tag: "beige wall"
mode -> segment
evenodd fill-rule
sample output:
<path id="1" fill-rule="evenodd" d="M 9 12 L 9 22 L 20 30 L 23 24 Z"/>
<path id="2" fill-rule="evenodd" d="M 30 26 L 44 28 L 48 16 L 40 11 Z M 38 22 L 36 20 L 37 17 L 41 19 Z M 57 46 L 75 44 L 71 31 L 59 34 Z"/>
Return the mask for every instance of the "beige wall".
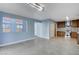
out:
<path id="1" fill-rule="evenodd" d="M 51 22 L 50 25 L 49 31 L 50 30 L 49 32 L 50 36 L 50 38 L 56 37 L 55 36 L 55 22 Z"/>

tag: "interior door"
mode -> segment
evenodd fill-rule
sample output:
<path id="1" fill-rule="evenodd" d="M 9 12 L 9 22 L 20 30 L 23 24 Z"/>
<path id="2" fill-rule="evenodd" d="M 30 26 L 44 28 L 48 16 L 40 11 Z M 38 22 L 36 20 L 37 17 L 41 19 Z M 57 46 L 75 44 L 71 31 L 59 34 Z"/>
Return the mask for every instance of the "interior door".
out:
<path id="1" fill-rule="evenodd" d="M 34 32 L 35 36 L 41 37 L 42 35 L 42 24 L 39 22 L 35 22 L 34 27 Z"/>

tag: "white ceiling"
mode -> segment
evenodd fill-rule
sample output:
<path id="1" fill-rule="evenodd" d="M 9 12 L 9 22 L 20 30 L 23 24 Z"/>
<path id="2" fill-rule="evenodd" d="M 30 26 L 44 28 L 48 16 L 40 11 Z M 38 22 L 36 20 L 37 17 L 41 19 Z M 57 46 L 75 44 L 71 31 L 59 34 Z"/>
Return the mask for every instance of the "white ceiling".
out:
<path id="1" fill-rule="evenodd" d="M 64 4 L 60 3 L 42 3 L 46 6 L 45 7 L 44 11 L 40 12 L 37 10 L 33 8 L 26 4 L 25 6 L 25 3 L 0 3 L 0 11 L 4 11 L 10 13 L 23 16 L 26 17 L 34 18 L 38 20 L 53 19 L 51 20 L 58 21 L 62 21 L 66 20 L 65 17 L 67 16 L 71 17 L 69 18 L 73 20 L 74 19 L 79 19 L 79 4 L 77 3 L 62 3 Z"/>
<path id="2" fill-rule="evenodd" d="M 45 4 L 47 10 L 46 11 L 50 18 L 57 21 L 62 21 L 67 19 L 64 17 L 69 16 L 71 20 L 75 19 L 79 19 L 79 4 L 77 3 L 69 3 L 71 4 L 66 3 L 60 4 L 62 3 L 55 3 L 51 4 Z"/>

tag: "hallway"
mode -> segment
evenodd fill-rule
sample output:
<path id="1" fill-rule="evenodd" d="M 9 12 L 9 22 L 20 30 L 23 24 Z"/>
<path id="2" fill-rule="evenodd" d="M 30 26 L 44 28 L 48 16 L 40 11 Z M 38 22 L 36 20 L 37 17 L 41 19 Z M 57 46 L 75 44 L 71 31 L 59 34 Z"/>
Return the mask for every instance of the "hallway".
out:
<path id="1" fill-rule="evenodd" d="M 22 43 L 12 45 L 4 47 L 0 47 L 0 54 L 3 55 L 79 55 L 79 47 L 76 42 L 76 40 L 72 39 L 67 39 L 69 40 L 62 38 L 55 38 L 50 40 L 39 38 L 38 37 L 32 40 L 27 41 Z"/>

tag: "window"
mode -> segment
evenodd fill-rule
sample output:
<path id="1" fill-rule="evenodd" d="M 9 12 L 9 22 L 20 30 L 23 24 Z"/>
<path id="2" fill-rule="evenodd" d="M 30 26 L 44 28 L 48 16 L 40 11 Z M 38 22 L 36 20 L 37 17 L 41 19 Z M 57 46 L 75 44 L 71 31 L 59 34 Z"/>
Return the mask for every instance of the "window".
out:
<path id="1" fill-rule="evenodd" d="M 10 17 L 5 17 L 7 16 L 3 17 L 3 22 L 2 26 L 3 28 L 3 32 L 23 32 L 23 20 L 19 19 L 15 19 Z"/>
<path id="2" fill-rule="evenodd" d="M 16 32 L 22 32 L 23 30 L 23 20 L 17 19 L 16 19 Z"/>
<path id="3" fill-rule="evenodd" d="M 3 26 L 2 24 L 3 28 L 3 32 L 11 32 L 11 18 L 9 17 L 3 17 Z"/>

